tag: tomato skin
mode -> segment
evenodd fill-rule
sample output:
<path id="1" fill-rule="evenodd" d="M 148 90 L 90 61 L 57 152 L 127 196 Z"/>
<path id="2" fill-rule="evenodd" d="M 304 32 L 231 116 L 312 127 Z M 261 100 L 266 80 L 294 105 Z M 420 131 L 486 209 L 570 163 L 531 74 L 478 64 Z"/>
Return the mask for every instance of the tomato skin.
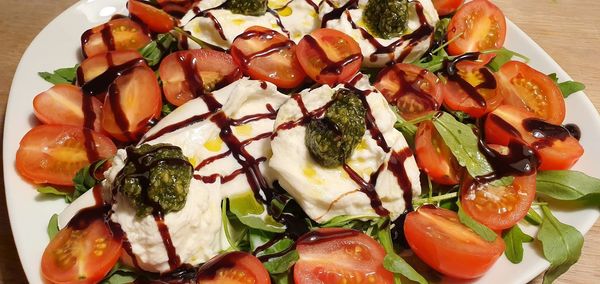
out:
<path id="1" fill-rule="evenodd" d="M 485 139 L 487 143 L 507 146 L 511 139 L 516 139 L 526 144 L 535 150 L 539 159 L 539 170 L 563 170 L 570 169 L 585 152 L 578 140 L 570 135 L 567 130 L 557 125 L 550 124 L 538 119 L 530 113 L 509 105 L 502 105 L 493 112 L 489 114 L 485 121 L 484 127 L 485 133 Z M 524 127 L 524 122 L 527 121 L 541 121 L 546 127 L 550 127 L 564 134 L 564 137 L 556 139 L 537 138 L 534 134 L 535 130 L 531 132 Z"/>
<path id="2" fill-rule="evenodd" d="M 145 64 L 140 53 L 136 51 L 109 51 L 109 52 L 89 57 L 84 60 L 78 68 L 78 74 L 77 83 L 81 86 L 88 82 L 89 82 L 105 72 L 111 67 L 121 65 L 130 62 L 134 62 L 137 58 L 139 61 L 139 65 L 145 65 Z"/>
<path id="3" fill-rule="evenodd" d="M 142 65 L 131 69 L 119 77 L 110 85 L 108 94 L 104 101 L 103 107 L 102 126 L 104 130 L 117 140 L 125 142 L 130 142 L 138 140 L 149 128 L 151 120 L 160 116 L 162 105 L 162 100 L 160 88 L 153 70 Z"/>
<path id="4" fill-rule="evenodd" d="M 417 163 L 420 169 L 426 172 L 433 182 L 445 185 L 455 185 L 459 183 L 461 169 L 456 159 L 435 128 L 431 121 L 426 121 L 419 124 L 415 140 L 415 154 Z"/>
<path id="5" fill-rule="evenodd" d="M 151 38 L 143 32 L 142 27 L 138 24 L 127 18 L 120 18 L 111 20 L 105 24 L 97 26 L 84 32 L 81 38 L 83 57 L 89 57 L 115 50 L 120 51 L 136 51 L 144 46 L 151 41 Z"/>
<path id="6" fill-rule="evenodd" d="M 82 127 L 59 125 L 41 125 L 33 128 L 21 139 L 20 146 L 16 154 L 16 169 L 21 175 L 34 183 L 38 184 L 47 183 L 57 185 L 73 186 L 72 180 L 78 170 L 92 162 L 87 155 L 85 144 L 86 135 L 90 137 L 94 143 L 98 152 L 99 158 L 108 158 L 114 156 L 117 149 L 113 142 L 107 137 L 102 134 Z"/>
<path id="7" fill-rule="evenodd" d="M 342 32 L 332 29 L 323 28 L 313 31 L 310 35 L 306 35 L 298 44 L 297 51 L 297 56 L 300 64 L 308 76 L 316 82 L 332 86 L 350 79 L 358 72 L 362 63 L 363 59 L 359 45 L 353 38 Z"/>
<path id="8" fill-rule="evenodd" d="M 285 36 L 273 30 L 258 26 L 252 26 L 234 40 L 230 52 L 236 64 L 240 67 L 244 74 L 248 75 L 253 79 L 267 81 L 272 83 L 281 88 L 293 88 L 298 86 L 303 83 L 306 76 L 300 64 L 296 55 L 296 44 Z M 259 56 L 255 54 L 264 54 Z"/>
<path id="9" fill-rule="evenodd" d="M 436 10 L 440 16 L 445 16 L 450 14 L 457 10 L 458 8 L 459 7 L 463 4 L 464 0 L 432 0 L 433 4 Z"/>
<path id="10" fill-rule="evenodd" d="M 515 177 L 512 185 L 506 186 L 495 186 L 488 184 L 479 184 L 469 177 L 462 182 L 461 189 L 461 204 L 466 213 L 480 223 L 495 231 L 507 229 L 513 226 L 526 216 L 536 194 L 536 174 L 525 176 Z"/>
<path id="11" fill-rule="evenodd" d="M 459 279 L 472 279 L 482 276 L 496 261 L 504 253 L 505 245 L 501 237 L 497 237 L 494 242 L 487 242 L 459 221 L 457 213 L 446 209 L 425 206 L 407 214 L 404 226 L 404 230 L 407 241 L 414 253 L 429 266 L 441 273 Z"/>
<path id="12" fill-rule="evenodd" d="M 411 120 L 438 110 L 443 102 L 443 96 L 438 77 L 427 70 L 411 64 L 398 63 L 386 68 L 379 72 L 374 85 L 386 98 L 389 103 L 398 107 L 398 111 L 403 118 L 407 120 Z"/>
<path id="13" fill-rule="evenodd" d="M 97 131 L 101 131 L 100 119 L 102 112 L 102 104 L 97 98 L 93 97 L 85 98 L 80 88 L 69 84 L 58 84 L 36 96 L 33 101 L 34 113 L 37 118 L 45 124 L 68 125 L 85 127 L 85 123 L 83 107 L 84 103 L 90 104 L 90 108 L 95 116 L 94 120 L 92 120 L 93 130 Z"/>
<path id="14" fill-rule="evenodd" d="M 506 33 L 506 21 L 504 15 L 500 9 L 488 0 L 474 0 L 463 5 L 452 18 L 448 26 L 447 41 L 457 38 L 448 45 L 448 51 L 450 55 L 457 55 L 469 52 L 481 51 L 501 48 L 504 44 Z"/>
<path id="15" fill-rule="evenodd" d="M 222 254 L 213 258 L 199 268 L 197 279 L 197 283 L 208 284 L 213 284 L 228 283 L 232 284 L 241 283 L 271 284 L 271 282 L 269 274 L 261 262 L 254 256 L 248 253 L 236 251 Z"/>
<path id="16" fill-rule="evenodd" d="M 113 238 L 112 234 L 101 218 L 97 218 L 84 228 L 79 228 L 75 229 L 69 226 L 61 230 L 47 246 L 42 256 L 41 268 L 41 272 L 44 279 L 51 283 L 72 284 L 97 283 L 111 270 L 118 260 L 121 250 L 122 240 Z"/>
<path id="17" fill-rule="evenodd" d="M 241 78 L 242 74 L 237 65 L 233 62 L 233 58 L 228 54 L 223 52 L 205 49 L 199 49 L 195 50 L 179 51 L 166 56 L 161 63 L 158 71 L 163 83 L 163 91 L 169 103 L 179 106 L 201 94 L 206 90 L 211 90 L 229 84 Z M 197 88 L 202 90 L 195 90 Z"/>
<path id="18" fill-rule="evenodd" d="M 502 66 L 497 74 L 500 82 L 500 86 L 505 98 L 503 103 L 521 108 L 532 113 L 536 116 L 549 122 L 555 124 L 560 124 L 563 122 L 566 112 L 565 102 L 561 92 L 557 85 L 546 75 L 532 68 L 523 62 L 515 61 L 510 61 Z"/>
<path id="19" fill-rule="evenodd" d="M 386 254 L 381 244 L 365 234 L 355 230 L 339 228 L 321 228 L 301 236 L 296 243 L 299 258 L 294 267 L 294 282 L 298 284 L 321 283 L 380 283 L 389 284 L 393 283 L 393 274 L 383 267 L 383 259 Z"/>
<path id="20" fill-rule="evenodd" d="M 175 22 L 173 18 L 168 14 L 162 10 L 156 8 L 150 5 L 134 0 L 128 0 L 128 9 L 131 14 L 137 17 L 148 26 L 151 31 L 159 33 L 166 33 L 172 30 L 175 26 Z"/>

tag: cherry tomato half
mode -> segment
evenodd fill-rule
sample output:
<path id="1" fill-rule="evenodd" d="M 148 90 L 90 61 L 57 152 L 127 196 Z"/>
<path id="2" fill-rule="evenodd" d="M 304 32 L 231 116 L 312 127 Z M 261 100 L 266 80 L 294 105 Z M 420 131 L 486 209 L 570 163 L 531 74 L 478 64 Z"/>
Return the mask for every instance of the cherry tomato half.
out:
<path id="1" fill-rule="evenodd" d="M 436 10 L 440 16 L 443 16 L 448 15 L 452 13 L 457 10 L 464 1 L 465 0 L 432 0 L 433 4 Z"/>
<path id="2" fill-rule="evenodd" d="M 145 65 L 145 62 L 139 52 L 135 51 L 111 51 L 106 53 L 100 54 L 86 58 L 78 68 L 78 74 L 77 83 L 81 86 L 88 82 L 89 82 L 104 73 L 110 68 L 128 63 L 132 63 L 132 67 L 135 65 Z M 113 81 L 105 82 L 104 90 Z"/>
<path id="3" fill-rule="evenodd" d="M 420 169 L 426 172 L 433 182 L 445 185 L 455 185 L 459 183 L 460 174 L 461 168 L 456 159 L 435 128 L 431 121 L 426 121 L 419 124 L 415 139 L 415 154 L 417 163 Z"/>
<path id="4" fill-rule="evenodd" d="M 162 10 L 136 0 L 128 0 L 128 9 L 130 13 L 138 18 L 145 24 L 146 24 L 151 31 L 159 33 L 166 33 L 170 31 L 174 28 L 175 24 L 175 20 L 168 14 Z"/>
<path id="5" fill-rule="evenodd" d="M 456 39 L 448 45 L 448 51 L 450 55 L 457 55 L 469 52 L 481 51 L 501 48 L 504 43 L 506 35 L 506 21 L 503 13 L 499 8 L 487 0 L 474 0 L 463 5 L 452 18 L 448 26 L 447 40 Z"/>
<path id="6" fill-rule="evenodd" d="M 83 33 L 81 39 L 83 55 L 89 57 L 115 50 L 120 51 L 130 50 L 131 51 L 136 51 L 143 47 L 151 41 L 151 38 L 146 34 L 145 34 L 140 25 L 127 18 L 117 18 L 119 19 L 114 19 L 105 24 L 97 26 Z"/>
<path id="7" fill-rule="evenodd" d="M 250 283 L 261 284 L 269 284 L 271 283 L 269 274 L 260 261 L 254 256 L 248 253 L 236 251 L 217 256 L 210 260 L 199 268 L 197 279 L 197 283 L 202 284 L 219 284 L 223 283 L 238 284 Z"/>

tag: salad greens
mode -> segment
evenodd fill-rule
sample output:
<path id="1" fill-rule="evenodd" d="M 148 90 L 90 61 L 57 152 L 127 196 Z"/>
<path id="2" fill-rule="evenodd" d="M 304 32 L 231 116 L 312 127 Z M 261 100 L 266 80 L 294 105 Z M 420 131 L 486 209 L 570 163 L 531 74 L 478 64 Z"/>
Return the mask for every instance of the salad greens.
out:
<path id="1" fill-rule="evenodd" d="M 50 196 L 63 197 L 67 203 L 72 203 L 76 199 L 95 186 L 101 182 L 101 179 L 97 179 L 97 174 L 102 168 L 106 162 L 106 160 L 102 159 L 84 167 L 77 172 L 73 178 L 74 188 L 72 191 L 65 189 L 62 190 L 52 186 L 47 185 L 37 188 L 37 192 L 45 196 Z"/>
<path id="2" fill-rule="evenodd" d="M 80 64 L 76 64 L 74 67 L 70 67 L 57 69 L 52 72 L 39 72 L 38 75 L 47 81 L 53 84 L 75 84 L 77 76 L 77 70 Z"/>
<path id="3" fill-rule="evenodd" d="M 57 235 L 59 231 L 58 222 L 58 214 L 53 214 L 50 219 L 47 228 L 47 233 L 51 241 Z"/>
<path id="4" fill-rule="evenodd" d="M 588 176 L 584 173 L 576 171 L 567 170 L 563 171 L 539 171 L 536 178 L 536 188 L 537 192 L 547 197 L 558 200 L 569 201 L 579 201 L 595 205 L 600 205 L 600 179 Z"/>
<path id="5" fill-rule="evenodd" d="M 581 91 L 585 90 L 585 86 L 583 83 L 575 81 L 570 81 L 558 82 L 558 78 L 556 73 L 553 73 L 548 75 L 557 85 L 561 91 L 564 98 L 568 97 L 572 94 Z"/>
<path id="6" fill-rule="evenodd" d="M 504 253 L 508 260 L 515 264 L 517 264 L 521 262 L 523 258 L 523 243 L 533 242 L 534 238 L 524 233 L 516 223 L 513 227 L 503 233 L 503 237 L 506 247 L 505 251 Z"/>
<path id="7" fill-rule="evenodd" d="M 471 217 L 466 213 L 464 211 L 461 206 L 460 202 L 457 202 L 458 210 L 458 216 L 461 223 L 465 225 L 471 229 L 485 240 L 489 242 L 495 241 L 498 235 L 492 230 L 478 222 Z"/>
<path id="8" fill-rule="evenodd" d="M 147 45 L 139 50 L 140 53 L 150 67 L 158 65 L 165 56 L 177 50 L 178 50 L 178 42 L 176 37 L 171 33 L 166 33 L 164 34 L 159 34 L 156 39 L 147 44 Z"/>

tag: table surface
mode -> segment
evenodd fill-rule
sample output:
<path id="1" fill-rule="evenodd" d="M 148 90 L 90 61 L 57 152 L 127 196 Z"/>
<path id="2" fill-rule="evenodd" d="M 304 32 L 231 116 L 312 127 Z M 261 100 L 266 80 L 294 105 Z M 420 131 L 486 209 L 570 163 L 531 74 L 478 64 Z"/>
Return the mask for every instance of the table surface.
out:
<path id="1" fill-rule="evenodd" d="M 593 0 L 529 0 L 525 1 L 497 0 L 494 2 L 503 10 L 505 14 L 529 35 L 553 57 L 574 79 L 585 83 L 587 87 L 586 92 L 596 107 L 600 110 L 600 69 L 597 65 L 600 61 L 600 53 L 597 49 L 600 44 L 600 2 Z M 1 0 L 0 5 L 0 34 L 3 38 L 0 43 L 0 134 L 4 125 L 4 118 L 9 90 L 15 69 L 25 49 L 41 29 L 62 11 L 77 1 L 70 0 L 30 0 L 26 1 L 14 0 Z M 4 192 L 4 184 L 2 184 L 2 192 L 0 192 L 0 283 L 27 283 L 16 251 L 9 223 Z M 585 237 L 586 241 L 580 261 L 555 283 L 591 283 L 600 279 L 600 220 Z M 541 284 L 541 276 L 532 282 Z M 0 176 L 4 174 L 0 170 Z"/>

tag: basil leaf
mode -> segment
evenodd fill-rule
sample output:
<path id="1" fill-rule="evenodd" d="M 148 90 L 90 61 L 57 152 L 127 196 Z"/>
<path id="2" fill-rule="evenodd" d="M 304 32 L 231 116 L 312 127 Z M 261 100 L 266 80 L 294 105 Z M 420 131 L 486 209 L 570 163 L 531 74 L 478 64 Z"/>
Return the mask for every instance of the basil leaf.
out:
<path id="1" fill-rule="evenodd" d="M 600 179 L 589 176 L 581 172 L 565 170 L 559 171 L 539 171 L 536 178 L 536 192 L 556 200 L 571 201 L 579 201 L 588 202 L 596 205 L 600 205 Z"/>
<path id="2" fill-rule="evenodd" d="M 285 231 L 285 226 L 277 222 L 270 216 L 266 214 L 263 205 L 256 200 L 252 192 L 249 192 L 244 194 L 235 196 L 229 199 L 229 209 L 243 224 L 251 228 L 272 232 L 280 233 Z"/>
<path id="3" fill-rule="evenodd" d="M 176 49 L 177 39 L 170 33 L 166 33 L 164 34 L 159 34 L 156 40 L 152 41 L 142 48 L 139 51 L 142 56 L 151 67 L 158 65 L 162 59 L 164 57 L 172 52 Z"/>
<path id="4" fill-rule="evenodd" d="M 38 75 L 47 81 L 53 84 L 74 84 L 76 81 L 77 68 L 79 67 L 79 63 L 73 67 L 69 68 L 64 68 L 56 69 L 53 73 L 47 72 L 38 72 Z"/>
<path id="5" fill-rule="evenodd" d="M 60 231 L 58 225 L 58 214 L 53 214 L 50 219 L 47 228 L 47 233 L 51 241 L 54 238 L 58 233 Z"/>
<path id="6" fill-rule="evenodd" d="M 441 113 L 443 114 L 434 116 L 433 120 L 434 126 L 461 166 L 466 167 L 470 175 L 474 177 L 488 174 L 492 172 L 492 168 L 483 154 L 479 151 L 478 144 L 478 139 L 469 126 L 459 122 L 450 114 L 443 112 Z"/>
<path id="7" fill-rule="evenodd" d="M 503 234 L 503 238 L 506 246 L 505 252 L 504 253 L 508 260 L 515 264 L 517 264 L 521 262 L 523 258 L 523 243 L 533 242 L 534 238 L 524 233 L 516 223 L 511 229 L 507 231 Z"/>
<path id="8" fill-rule="evenodd" d="M 559 83 L 558 80 L 559 80 L 556 73 L 552 73 L 547 76 L 559 87 L 564 98 L 566 98 L 570 96 L 570 95 L 579 91 L 583 91 L 585 89 L 585 85 L 583 83 L 575 81 L 567 81 Z"/>
<path id="9" fill-rule="evenodd" d="M 263 263 L 266 269 L 272 274 L 278 274 L 287 272 L 296 262 L 299 258 L 298 252 L 296 250 L 292 250 L 282 256 L 270 259 L 269 261 Z"/>
<path id="10" fill-rule="evenodd" d="M 583 245 L 583 237 L 579 231 L 571 226 L 560 222 L 551 212 L 547 206 L 540 206 L 545 217 L 537 234 L 537 238 L 542 244 L 543 252 L 545 257 L 550 263 L 550 267 L 544 275 L 543 283 L 547 284 L 551 283 L 570 268 L 579 259 Z"/>
<path id="11" fill-rule="evenodd" d="M 471 218 L 462 208 L 460 202 L 457 202 L 458 209 L 458 213 L 459 221 L 463 224 L 468 227 L 485 240 L 489 242 L 493 242 L 497 238 L 497 234 L 493 231 L 484 225 Z"/>
<path id="12" fill-rule="evenodd" d="M 389 223 L 389 219 L 382 219 L 385 226 L 378 229 L 377 234 L 377 238 L 384 248 L 387 254 L 384 259 L 383 265 L 385 269 L 396 274 L 395 277 L 395 283 L 401 282 L 399 280 L 399 274 L 411 280 L 419 283 L 424 284 L 428 283 L 426 279 L 421 275 L 403 259 L 398 255 L 396 253 L 393 247 L 393 244 L 391 236 L 391 232 Z"/>

